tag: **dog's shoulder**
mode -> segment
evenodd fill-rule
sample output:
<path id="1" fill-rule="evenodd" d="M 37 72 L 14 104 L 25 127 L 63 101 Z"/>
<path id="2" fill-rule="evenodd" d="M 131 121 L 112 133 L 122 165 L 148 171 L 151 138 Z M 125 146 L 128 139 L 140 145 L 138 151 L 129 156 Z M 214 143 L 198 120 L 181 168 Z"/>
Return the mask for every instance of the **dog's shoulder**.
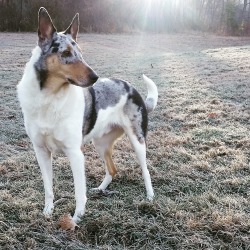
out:
<path id="1" fill-rule="evenodd" d="M 129 83 L 122 80 L 114 79 L 103 78 L 99 80 L 94 84 L 93 89 L 95 93 L 95 97 L 96 107 L 97 111 L 101 109 L 105 109 L 109 107 L 116 106 L 121 98 L 121 97 L 129 94 L 131 87 Z"/>

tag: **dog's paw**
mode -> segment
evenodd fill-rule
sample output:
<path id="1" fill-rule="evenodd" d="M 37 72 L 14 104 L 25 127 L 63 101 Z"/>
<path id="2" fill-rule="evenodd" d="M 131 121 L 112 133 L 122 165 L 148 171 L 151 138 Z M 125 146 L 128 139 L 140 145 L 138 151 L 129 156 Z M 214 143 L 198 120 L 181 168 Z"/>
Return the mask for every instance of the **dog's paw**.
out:
<path id="1" fill-rule="evenodd" d="M 119 191 L 103 189 L 95 188 L 93 188 L 90 190 L 90 194 L 92 198 L 95 197 L 93 198 L 98 198 L 104 196 L 110 196 L 114 194 L 119 194 Z"/>
<path id="2" fill-rule="evenodd" d="M 80 210 L 82 211 L 75 211 L 75 213 L 73 217 L 73 221 L 76 223 L 78 223 L 80 221 L 84 214 L 85 213 L 84 210 Z"/>
<path id="3" fill-rule="evenodd" d="M 46 217 L 50 217 L 52 215 L 54 208 L 53 202 L 52 204 L 46 204 L 44 208 L 43 213 L 45 216 Z"/>
<path id="4" fill-rule="evenodd" d="M 154 196 L 153 192 L 152 194 L 147 194 L 147 198 L 149 201 L 153 201 L 154 197 Z"/>
<path id="5" fill-rule="evenodd" d="M 89 188 L 89 193 L 99 193 L 101 189 L 97 188 L 91 188 L 90 190 Z"/>
<path id="6" fill-rule="evenodd" d="M 101 194 L 104 196 L 110 196 L 114 194 L 119 194 L 119 191 L 114 190 L 110 190 L 104 189 L 106 190 L 101 190 Z"/>

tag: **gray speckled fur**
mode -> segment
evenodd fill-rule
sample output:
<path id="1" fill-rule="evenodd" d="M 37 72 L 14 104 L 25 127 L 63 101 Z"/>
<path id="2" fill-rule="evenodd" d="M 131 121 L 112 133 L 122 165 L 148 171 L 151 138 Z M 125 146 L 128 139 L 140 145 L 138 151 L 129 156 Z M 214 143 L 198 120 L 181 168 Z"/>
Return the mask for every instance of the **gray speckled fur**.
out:
<path id="1" fill-rule="evenodd" d="M 83 126 L 82 131 L 83 135 L 85 135 L 89 133 L 92 126 L 91 125 L 92 120 L 95 124 L 96 118 L 96 112 L 94 110 L 93 99 L 91 94 L 89 90 L 91 89 L 86 89 L 88 88 L 84 89 L 85 107 L 83 123 Z M 94 122 L 93 120 L 94 118 Z"/>
<path id="2" fill-rule="evenodd" d="M 100 109 L 105 109 L 110 106 L 115 106 L 119 101 L 122 95 L 127 94 L 131 87 L 130 88 L 129 84 L 123 81 L 114 79 L 115 80 L 107 79 L 100 79 L 95 83 L 93 87 L 95 91 L 95 95 L 96 109 L 97 113 Z M 126 90 L 125 85 L 128 86 Z"/>
<path id="3" fill-rule="evenodd" d="M 131 126 L 135 135 L 136 135 L 139 141 L 142 142 L 144 141 L 146 136 L 147 128 L 143 128 L 142 124 L 144 119 L 146 119 L 146 123 L 147 123 L 147 117 L 145 118 L 143 115 L 142 111 L 142 107 L 138 107 L 136 104 L 135 105 L 131 99 L 129 99 L 126 104 L 124 108 L 125 113 L 129 118 L 131 122 Z"/>
<path id="4" fill-rule="evenodd" d="M 85 93 L 85 102 L 86 104 L 84 118 L 83 135 L 90 133 L 93 128 L 90 123 L 94 126 L 93 122 L 97 117 L 100 110 L 104 110 L 109 107 L 113 107 L 118 104 L 122 96 L 127 95 L 127 100 L 123 108 L 124 115 L 128 117 L 130 121 L 131 128 L 137 137 L 140 142 L 144 141 L 146 136 L 147 130 L 147 124 L 148 120 L 146 107 L 143 100 L 137 91 L 128 83 L 124 81 L 115 79 L 99 79 L 92 87 L 92 93 L 94 90 L 94 98 L 91 94 L 89 88 Z M 118 126 L 121 124 L 117 124 Z"/>
<path id="5" fill-rule="evenodd" d="M 53 35 L 53 39 L 51 40 L 47 40 L 45 44 L 41 47 L 42 51 L 41 56 L 35 65 L 36 65 L 37 69 L 47 70 L 46 69 L 45 59 L 49 56 L 52 55 L 57 55 L 59 60 L 62 64 L 68 64 L 80 61 L 84 62 L 83 58 L 82 57 L 80 49 L 73 40 L 70 35 L 66 35 L 62 33 L 56 33 L 56 31 Z M 69 57 L 63 57 L 62 54 L 67 49 L 69 45 L 73 52 Z M 59 48 L 57 52 L 53 52 L 54 47 L 55 48 Z"/>
<path id="6" fill-rule="evenodd" d="M 124 133 L 127 135 L 135 151 L 139 163 L 142 168 L 143 176 L 147 192 L 148 199 L 152 200 L 154 196 L 150 175 L 147 168 L 146 159 L 146 139 L 148 120 L 148 116 L 146 104 L 148 99 L 155 96 L 155 103 L 157 99 L 157 93 L 153 93 L 154 90 L 150 92 L 149 88 L 153 89 L 153 82 L 150 86 L 147 81 L 148 94 L 145 102 L 135 88 L 125 81 L 114 79 L 100 79 L 91 87 L 84 90 L 85 96 L 85 109 L 82 133 L 83 131 L 83 143 L 89 142 L 91 140 L 105 164 L 106 174 L 98 190 L 105 190 L 110 183 L 117 172 L 116 167 L 112 159 L 112 150 L 116 140 Z M 144 76 L 144 80 L 148 81 Z"/>

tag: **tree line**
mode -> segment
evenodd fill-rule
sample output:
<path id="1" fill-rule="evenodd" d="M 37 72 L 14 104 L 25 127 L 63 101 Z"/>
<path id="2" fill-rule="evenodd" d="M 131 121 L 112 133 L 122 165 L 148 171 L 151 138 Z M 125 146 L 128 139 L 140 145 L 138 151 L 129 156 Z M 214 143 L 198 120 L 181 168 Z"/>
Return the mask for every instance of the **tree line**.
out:
<path id="1" fill-rule="evenodd" d="M 207 31 L 230 35 L 246 35 L 250 34 L 250 0 L 52 0 L 0 0 L 0 31 L 35 31 L 37 28 L 37 15 L 38 9 L 42 6 L 47 8 L 59 30 L 65 29 L 76 12 L 80 13 L 80 32 L 99 32 L 110 33 L 139 31 L 162 32 L 179 32 L 187 30 L 192 30 Z"/>

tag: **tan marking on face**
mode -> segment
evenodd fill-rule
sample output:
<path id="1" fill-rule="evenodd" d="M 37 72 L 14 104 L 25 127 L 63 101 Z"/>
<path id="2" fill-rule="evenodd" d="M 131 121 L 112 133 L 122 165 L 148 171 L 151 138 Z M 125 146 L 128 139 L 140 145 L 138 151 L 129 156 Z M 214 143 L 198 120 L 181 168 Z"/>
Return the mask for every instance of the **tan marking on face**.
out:
<path id="1" fill-rule="evenodd" d="M 45 84 L 45 88 L 49 88 L 54 91 L 58 91 L 62 86 L 65 86 L 66 82 L 68 85 L 67 78 L 69 78 L 76 82 L 81 82 L 85 81 L 88 82 L 89 68 L 87 65 L 82 62 L 78 61 L 74 63 L 68 64 L 62 64 L 59 59 L 57 55 L 50 55 L 46 60 L 47 67 L 48 73 L 48 78 Z"/>

